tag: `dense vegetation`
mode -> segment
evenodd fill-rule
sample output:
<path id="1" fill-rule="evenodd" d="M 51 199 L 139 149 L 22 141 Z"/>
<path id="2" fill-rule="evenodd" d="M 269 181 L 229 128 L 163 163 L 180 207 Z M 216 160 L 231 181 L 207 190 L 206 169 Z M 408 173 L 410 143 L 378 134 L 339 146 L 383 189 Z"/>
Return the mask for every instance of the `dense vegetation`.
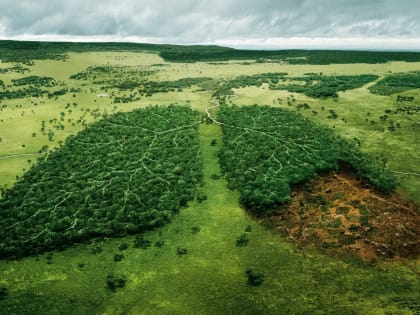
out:
<path id="1" fill-rule="evenodd" d="M 370 91 L 375 94 L 384 95 L 388 95 L 403 92 L 408 90 L 420 88 L 420 72 L 410 72 L 406 73 L 397 73 L 389 75 L 383 79 L 378 82 L 370 88 Z"/>
<path id="2" fill-rule="evenodd" d="M 220 82 L 217 87 L 216 91 L 213 95 L 220 100 L 227 96 L 234 94 L 232 89 L 237 88 L 241 88 L 249 86 L 260 86 L 263 84 L 268 84 L 270 89 L 275 90 L 287 90 L 291 92 L 303 93 L 311 97 L 317 98 L 338 97 L 337 92 L 344 91 L 360 87 L 378 78 L 376 75 L 364 75 L 342 76 L 327 76 L 320 74 L 312 74 L 301 77 L 288 77 L 286 73 L 281 72 L 279 73 L 265 73 L 246 76 L 239 76 L 232 79 Z M 294 83 L 289 83 L 289 80 L 293 80 Z"/>
<path id="3" fill-rule="evenodd" d="M 272 107 L 255 105 L 246 107 L 230 106 L 222 106 L 218 115 L 224 134 L 224 141 L 220 156 L 221 168 L 226 175 L 230 188 L 240 190 L 240 202 L 249 209 L 259 214 L 263 214 L 271 211 L 290 200 L 290 186 L 304 182 L 319 172 L 329 170 L 338 170 L 340 163 L 348 163 L 355 169 L 360 178 L 367 180 L 377 189 L 384 193 L 389 193 L 395 189 L 396 185 L 395 179 L 385 168 L 384 162 L 360 153 L 356 147 L 338 137 L 330 130 L 315 124 L 296 113 Z"/>
<path id="4" fill-rule="evenodd" d="M 18 257 L 51 249 L 64 247 L 75 242 L 83 241 L 95 236 L 115 236 L 139 232 L 163 224 L 171 218 L 172 214 L 194 197 L 196 184 L 201 180 L 201 165 L 198 148 L 197 127 L 201 116 L 187 107 L 170 106 L 168 107 L 151 107 L 129 113 L 119 113 L 92 125 L 75 136 L 69 137 L 61 148 L 48 154 L 35 166 L 30 169 L 10 190 L 6 190 L 0 203 L 0 257 Z"/>
<path id="5" fill-rule="evenodd" d="M 137 82 L 142 82 L 145 77 L 155 74 L 159 71 L 155 69 L 154 70 L 146 69 L 141 66 L 97 66 L 95 67 L 89 67 L 83 71 L 70 76 L 70 79 L 75 80 L 80 80 L 84 81 L 89 80 L 96 84 L 101 84 L 109 86 L 114 87 L 127 82 L 134 82 L 137 84 L 134 86 L 128 84 L 127 88 L 132 88 L 138 86 Z"/>
<path id="6" fill-rule="evenodd" d="M 0 68 L 0 74 L 15 73 L 23 74 L 30 71 L 30 69 L 26 67 L 24 67 L 18 64 L 15 65 L 10 67 L 2 68 Z"/>
<path id="7" fill-rule="evenodd" d="M 147 81 L 142 83 L 139 91 L 141 94 L 145 94 L 146 96 L 150 96 L 155 93 L 161 92 L 180 91 L 185 88 L 189 88 L 195 85 L 200 86 L 202 83 L 213 80 L 211 78 L 207 78 L 183 78 L 178 80 L 170 81 L 162 81 L 158 82 L 152 81 Z"/>
<path id="8" fill-rule="evenodd" d="M 36 42 L 12 41 L 0 41 L 0 55 L 2 61 L 13 62 L 23 62 L 31 65 L 33 60 L 46 59 L 55 59 L 60 60 L 65 59 L 68 52 L 107 51 L 146 51 L 159 53 L 166 61 L 175 62 L 202 62 L 236 60 L 253 60 L 283 62 L 294 64 L 337 64 L 360 63 L 384 63 L 390 61 L 404 61 L 413 62 L 420 61 L 420 53 L 414 52 L 385 52 L 363 51 L 307 50 L 241 50 L 217 46 L 200 46 L 162 45 L 146 44 L 124 43 L 92 43 Z"/>
<path id="9" fill-rule="evenodd" d="M 40 88 L 31 86 L 28 87 L 19 89 L 11 90 L 7 89 L 3 91 L 0 91 L 0 101 L 4 99 L 14 99 L 30 97 L 41 97 L 49 93 L 48 90 L 44 90 Z"/>
<path id="10" fill-rule="evenodd" d="M 287 73 L 280 72 L 278 73 L 266 73 L 250 75 L 243 75 L 233 78 L 229 80 L 223 80 L 213 88 L 217 88 L 213 94 L 213 96 L 220 100 L 225 100 L 225 96 L 229 96 L 234 94 L 232 89 L 237 88 L 243 88 L 249 86 L 260 86 L 263 84 L 270 84 L 270 86 L 278 83 L 279 81 L 284 79 Z"/>
<path id="11" fill-rule="evenodd" d="M 271 89 L 284 89 L 290 91 L 290 92 L 303 93 L 308 96 L 316 98 L 338 97 L 337 92 L 342 92 L 351 89 L 358 88 L 378 78 L 378 75 L 364 75 L 342 76 L 309 75 L 309 76 L 293 78 L 293 80 L 302 82 L 302 84 L 287 84 L 276 86 L 270 86 Z"/>
<path id="12" fill-rule="evenodd" d="M 384 63 L 390 61 L 406 61 L 411 62 L 420 61 L 420 53 L 412 52 L 379 52 L 357 51 L 312 50 L 240 50 L 221 47 L 218 49 L 207 49 L 203 46 L 202 49 L 180 48 L 177 47 L 170 50 L 165 48 L 160 54 L 165 60 L 172 62 L 202 62 L 215 61 L 238 60 L 254 60 L 279 62 L 284 62 L 292 64 L 333 64 L 374 63 Z"/>
<path id="13" fill-rule="evenodd" d="M 41 97 L 47 94 L 50 97 L 59 96 L 65 94 L 67 91 L 67 89 L 62 89 L 58 91 L 52 91 L 45 88 L 51 88 L 56 87 L 60 84 L 56 80 L 50 77 L 29 76 L 16 79 L 12 79 L 13 89 L 8 88 L 0 91 L 0 101 L 6 99 L 13 99 L 29 97 Z M 1 80 L 0 85 L 1 86 L 5 87 Z"/>
<path id="14" fill-rule="evenodd" d="M 50 77 L 30 76 L 26 77 L 24 77 L 17 79 L 13 79 L 12 82 L 14 86 L 31 85 L 37 87 L 43 86 L 46 87 L 52 87 L 56 85 L 56 83 L 54 79 Z"/>

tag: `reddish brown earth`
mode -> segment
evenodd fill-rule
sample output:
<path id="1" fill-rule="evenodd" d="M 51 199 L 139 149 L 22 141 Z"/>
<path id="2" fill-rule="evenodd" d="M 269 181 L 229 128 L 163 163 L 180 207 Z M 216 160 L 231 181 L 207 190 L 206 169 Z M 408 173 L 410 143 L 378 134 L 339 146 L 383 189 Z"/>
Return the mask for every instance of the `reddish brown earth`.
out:
<path id="1" fill-rule="evenodd" d="M 264 219 L 264 223 L 272 226 L 294 242 L 300 247 L 315 247 L 326 253 L 336 256 L 357 256 L 366 261 L 373 262 L 380 258 L 408 258 L 418 256 L 420 252 L 420 211 L 415 204 L 405 201 L 396 194 L 389 196 L 380 195 L 359 181 L 349 172 L 332 173 L 315 179 L 303 186 L 296 188 L 293 194 L 291 203 L 277 215 Z"/>

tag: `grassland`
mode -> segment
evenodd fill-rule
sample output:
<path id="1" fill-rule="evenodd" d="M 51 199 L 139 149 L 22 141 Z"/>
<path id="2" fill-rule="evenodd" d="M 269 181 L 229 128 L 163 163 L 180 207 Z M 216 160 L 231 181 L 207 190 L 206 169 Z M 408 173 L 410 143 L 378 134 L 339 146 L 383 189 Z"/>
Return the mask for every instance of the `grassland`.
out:
<path id="1" fill-rule="evenodd" d="M 207 200 L 190 202 L 169 224 L 143 234 L 144 239 L 152 241 L 148 249 L 133 248 L 135 236 L 96 240 L 60 251 L 13 261 L 0 261 L 0 287 L 6 287 L 8 295 L 0 299 L 0 313 L 11 314 L 306 314 L 340 313 L 347 314 L 415 314 L 419 312 L 418 302 L 420 289 L 418 260 L 380 261 L 371 265 L 349 258 L 342 260 L 333 259 L 311 250 L 299 250 L 272 230 L 265 228 L 238 205 L 239 193 L 229 190 L 224 178 L 214 179 L 221 173 L 217 155 L 223 141 L 222 130 L 217 124 L 199 126 L 200 149 L 203 163 L 203 186 L 199 187 L 207 196 Z M 127 103 L 114 103 L 115 96 L 128 96 L 133 92 L 111 87 L 106 89 L 89 81 L 71 80 L 70 76 L 83 71 L 89 67 L 108 66 L 127 66 L 154 70 L 154 74 L 139 78 L 152 81 L 172 81 L 184 78 L 210 77 L 216 82 L 242 76 L 273 72 L 286 72 L 290 78 L 321 72 L 325 75 L 348 75 L 375 74 L 382 78 L 392 73 L 420 70 L 420 62 L 395 61 L 376 64 L 293 65 L 277 62 L 257 63 L 253 60 L 233 60 L 220 62 L 172 63 L 151 52 L 135 52 L 97 51 L 93 52 L 70 52 L 65 60 L 49 59 L 34 60 L 24 73 L 13 71 L 1 72 L 0 78 L 7 86 L 12 84 L 12 80 L 33 75 L 52 77 L 74 91 L 55 98 L 41 97 L 18 98 L 0 101 L 0 185 L 9 187 L 36 162 L 39 152 L 46 144 L 51 149 L 60 146 L 69 135 L 74 135 L 106 114 L 130 111 L 150 105 L 165 105 L 176 103 L 189 106 L 203 113 L 212 103 L 213 90 L 192 86 L 182 90 L 143 96 Z M 408 90 L 399 95 L 414 97 L 414 101 L 404 104 L 397 102 L 397 95 L 373 95 L 368 89 L 373 83 L 360 88 L 338 93 L 338 98 L 314 99 L 305 95 L 281 90 L 270 90 L 268 85 L 235 88 L 226 101 L 241 105 L 264 104 L 296 111 L 316 122 L 330 127 L 347 140 L 359 142 L 361 151 L 385 155 L 389 169 L 394 172 L 401 184 L 399 190 L 409 198 L 420 202 L 418 114 L 408 115 L 404 112 L 389 113 L 386 121 L 380 120 L 387 110 L 395 111 L 403 106 L 420 105 L 420 90 Z M 106 287 L 109 274 L 126 278 L 125 287 L 112 292 Z M 264 281 L 259 287 L 247 283 L 247 268 L 264 275 Z M 236 241 L 243 233 L 248 240 L 247 246 L 236 246 Z M 0 69 L 12 68 L 16 62 L 2 62 Z M 390 132 L 390 121 L 401 126 Z M 114 261 L 114 255 L 124 255 L 121 261 Z M 117 249 L 123 243 L 129 245 L 127 250 Z M 330 119 L 332 109 L 338 116 Z M 156 242 L 164 242 L 162 247 L 155 246 Z M 215 146 L 209 145 L 213 139 L 217 140 Z M 309 109 L 298 104 L 309 104 Z"/>

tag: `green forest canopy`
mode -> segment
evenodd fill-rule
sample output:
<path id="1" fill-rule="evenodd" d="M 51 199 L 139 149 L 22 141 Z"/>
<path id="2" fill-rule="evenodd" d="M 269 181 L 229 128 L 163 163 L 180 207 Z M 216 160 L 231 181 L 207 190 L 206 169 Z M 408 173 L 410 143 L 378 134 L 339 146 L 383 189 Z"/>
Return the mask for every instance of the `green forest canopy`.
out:
<path id="1" fill-rule="evenodd" d="M 201 179 L 201 164 L 199 153 L 197 127 L 201 119 L 200 114 L 188 107 L 171 106 L 167 107 L 151 107 L 127 113 L 119 113 L 92 125 L 75 136 L 70 136 L 61 148 L 49 154 L 27 172 L 23 176 L 11 189 L 5 191 L 0 202 L 0 257 L 19 257 L 52 249 L 65 247 L 76 242 L 84 241 L 96 236 L 117 236 L 144 231 L 167 222 L 175 211 L 195 197 L 195 188 Z"/>
<path id="2" fill-rule="evenodd" d="M 382 79 L 368 89 L 373 93 L 381 95 L 390 95 L 396 93 L 400 93 L 409 90 L 420 88 L 420 72 L 412 71 L 414 72 L 402 73 L 397 73 L 391 74 Z"/>
<path id="3" fill-rule="evenodd" d="M 384 163 L 362 153 L 352 144 L 335 135 L 333 131 L 312 122 L 299 114 L 278 108 L 254 105 L 241 107 L 235 106 L 222 106 L 218 114 L 219 119 L 222 124 L 224 136 L 223 146 L 219 156 L 222 169 L 226 176 L 230 188 L 239 190 L 241 204 L 258 214 L 269 213 L 289 201 L 291 185 L 302 183 L 306 182 L 318 172 L 330 170 L 337 170 L 340 163 L 348 163 L 355 169 L 360 178 L 367 180 L 380 192 L 389 193 L 396 188 L 396 180 L 385 168 Z"/>

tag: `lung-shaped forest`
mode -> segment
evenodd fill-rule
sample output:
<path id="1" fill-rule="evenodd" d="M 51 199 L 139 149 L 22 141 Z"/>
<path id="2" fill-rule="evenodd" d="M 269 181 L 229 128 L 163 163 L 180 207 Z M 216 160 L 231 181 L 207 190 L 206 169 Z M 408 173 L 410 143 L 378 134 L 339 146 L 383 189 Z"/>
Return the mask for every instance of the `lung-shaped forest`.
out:
<path id="1" fill-rule="evenodd" d="M 69 137 L 62 147 L 44 156 L 10 189 L 5 192 L 0 204 L 0 256 L 4 258 L 15 258 L 67 246 L 99 236 L 118 236 L 141 232 L 168 222 L 173 214 L 197 196 L 197 187 L 202 177 L 202 166 L 198 141 L 198 126 L 203 120 L 200 114 L 188 107 L 178 106 L 150 107 L 127 113 L 118 113 L 93 124 L 75 136 Z M 270 213 L 289 201 L 291 186 L 307 181 L 319 172 L 337 170 L 341 163 L 351 164 L 361 179 L 366 180 L 383 193 L 390 193 L 396 186 L 395 180 L 380 161 L 359 152 L 356 146 L 345 141 L 326 128 L 317 125 L 297 113 L 266 106 L 222 106 L 219 110 L 217 123 L 221 124 L 224 133 L 222 149 L 219 155 L 221 165 L 231 188 L 239 190 L 241 205 L 257 214 Z"/>

